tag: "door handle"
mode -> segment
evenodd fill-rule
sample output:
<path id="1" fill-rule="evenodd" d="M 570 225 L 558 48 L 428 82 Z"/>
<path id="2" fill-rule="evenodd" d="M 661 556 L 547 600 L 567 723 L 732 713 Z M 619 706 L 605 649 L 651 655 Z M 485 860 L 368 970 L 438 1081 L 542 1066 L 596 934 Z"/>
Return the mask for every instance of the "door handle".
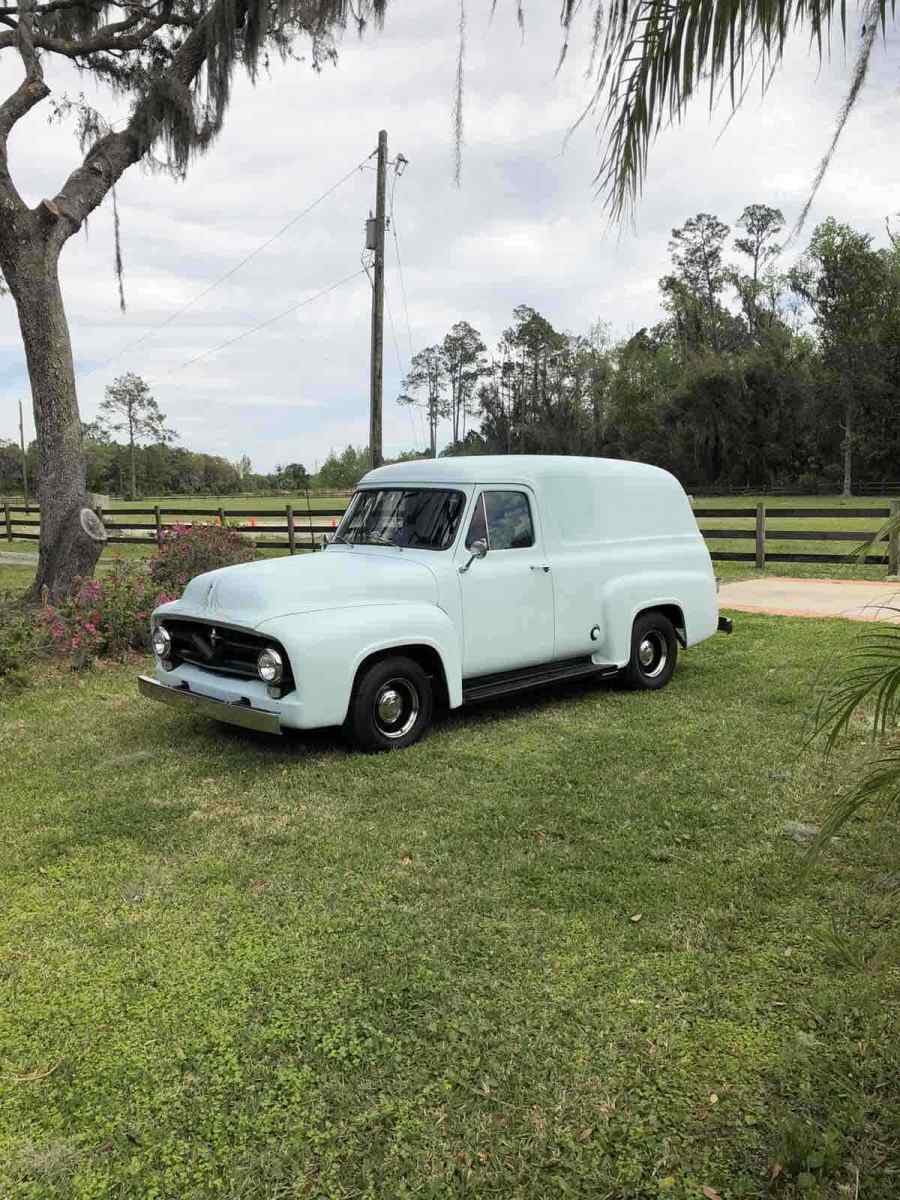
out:
<path id="1" fill-rule="evenodd" d="M 550 569 L 549 565 L 531 565 L 530 568 L 531 571 L 541 571 L 545 573 L 549 573 Z"/>

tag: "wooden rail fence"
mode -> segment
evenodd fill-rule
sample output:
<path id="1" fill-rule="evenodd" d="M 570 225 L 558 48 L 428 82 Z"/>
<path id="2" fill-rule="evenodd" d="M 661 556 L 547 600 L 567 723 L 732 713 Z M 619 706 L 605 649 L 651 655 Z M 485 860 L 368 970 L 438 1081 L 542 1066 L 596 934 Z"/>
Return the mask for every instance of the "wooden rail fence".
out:
<path id="1" fill-rule="evenodd" d="M 754 563 L 757 569 L 763 570 L 767 562 L 824 563 L 845 563 L 852 553 L 776 552 L 767 550 L 767 542 L 848 542 L 860 547 L 872 535 L 870 530 L 785 529 L 770 527 L 770 520 L 806 519 L 877 520 L 883 524 L 890 518 L 900 517 L 900 501 L 892 500 L 889 506 L 868 508 L 832 507 L 768 507 L 759 502 L 754 509 L 729 507 L 694 506 L 696 519 L 753 519 L 753 528 L 700 528 L 705 540 L 754 541 L 753 552 L 710 550 L 712 560 Z M 887 565 L 888 575 L 896 575 L 900 570 L 900 535 L 896 531 L 888 538 L 884 553 L 866 554 L 861 561 L 871 565 Z"/>
<path id="2" fill-rule="evenodd" d="M 298 514 L 291 504 L 282 508 L 246 509 L 175 507 L 157 505 L 149 508 L 98 507 L 96 511 L 106 526 L 109 543 L 126 544 L 160 543 L 166 531 L 190 521 L 226 524 L 237 532 L 255 535 L 266 548 L 287 549 L 292 555 L 299 549 L 315 549 L 322 534 L 327 533 L 344 512 L 343 508 L 310 510 Z M 4 503 L 3 513 L 7 540 L 39 540 L 40 515 L 38 507 Z M 273 535 L 287 535 L 285 540 L 275 540 L 268 536 Z M 260 525 L 254 523 L 261 519 L 267 523 Z"/>
<path id="3" fill-rule="evenodd" d="M 752 550 L 743 551 L 710 549 L 713 560 L 753 563 L 761 571 L 767 562 L 826 563 L 846 562 L 853 550 L 843 553 L 769 551 L 767 543 L 802 542 L 863 544 L 870 532 L 864 529 L 787 529 L 771 526 L 779 521 L 835 519 L 884 523 L 890 517 L 900 516 L 900 500 L 892 500 L 887 507 L 780 507 L 759 503 L 754 507 L 696 505 L 694 511 L 699 522 L 711 519 L 753 520 L 753 528 L 700 528 L 706 541 L 752 541 Z M 300 550 L 317 548 L 321 538 L 343 514 L 343 508 L 296 511 L 290 503 L 282 508 L 241 509 L 155 506 L 148 508 L 111 507 L 97 510 L 106 525 L 110 543 L 131 544 L 160 543 L 166 530 L 183 523 L 185 518 L 222 523 L 240 521 L 230 526 L 241 533 L 254 535 L 265 548 L 286 549 L 292 554 Z M 39 509 L 4 503 L 3 510 L 6 540 L 39 540 Z M 887 542 L 886 553 L 865 555 L 866 564 L 886 565 L 889 576 L 900 574 L 900 535 L 895 533 Z"/>

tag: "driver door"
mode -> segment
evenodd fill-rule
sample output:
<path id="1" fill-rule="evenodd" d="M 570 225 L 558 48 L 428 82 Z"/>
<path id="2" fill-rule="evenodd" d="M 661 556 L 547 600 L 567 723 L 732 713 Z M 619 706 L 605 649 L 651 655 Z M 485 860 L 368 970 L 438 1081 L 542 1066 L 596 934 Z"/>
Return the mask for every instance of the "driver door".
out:
<path id="1" fill-rule="evenodd" d="M 480 488 L 463 545 L 457 553 L 461 568 L 471 559 L 471 544 L 483 538 L 489 547 L 486 556 L 474 559 L 459 575 L 463 624 L 463 678 L 469 678 L 550 662 L 554 655 L 554 603 L 552 575 L 542 544 L 532 495 L 522 487 L 501 486 Z"/>

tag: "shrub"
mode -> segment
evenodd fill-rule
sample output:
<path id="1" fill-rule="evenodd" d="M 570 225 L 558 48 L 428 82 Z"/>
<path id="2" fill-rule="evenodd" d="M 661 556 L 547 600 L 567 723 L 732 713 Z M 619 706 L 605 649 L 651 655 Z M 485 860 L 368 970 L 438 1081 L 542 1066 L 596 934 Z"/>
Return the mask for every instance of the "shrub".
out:
<path id="1" fill-rule="evenodd" d="M 234 529 L 227 526 L 205 524 L 189 526 L 177 526 L 165 532 L 158 552 L 150 562 L 150 574 L 155 583 L 178 594 L 190 580 L 199 574 L 222 567 L 249 561 L 255 558 L 255 543 L 246 540 Z"/>
<path id="2" fill-rule="evenodd" d="M 55 646 L 72 658 L 76 666 L 82 667 L 101 657 L 124 658 L 130 650 L 146 649 L 149 643 L 151 611 L 159 604 L 175 598 L 174 594 L 159 585 L 142 564 L 118 560 L 103 577 L 89 580 L 78 580 L 71 594 L 55 606 L 46 606 L 42 611 L 43 621 Z"/>
<path id="3" fill-rule="evenodd" d="M 0 598 L 0 689 L 20 687 L 27 684 L 30 668 L 47 648 L 49 640 L 44 626 L 35 616 L 35 610 L 9 599 Z"/>

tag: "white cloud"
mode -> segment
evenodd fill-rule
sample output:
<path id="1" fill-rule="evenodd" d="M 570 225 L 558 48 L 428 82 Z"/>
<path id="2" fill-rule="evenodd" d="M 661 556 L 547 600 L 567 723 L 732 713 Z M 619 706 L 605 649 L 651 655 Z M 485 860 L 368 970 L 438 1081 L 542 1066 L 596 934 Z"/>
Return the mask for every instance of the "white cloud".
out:
<path id="1" fill-rule="evenodd" d="M 257 247 L 371 151 L 381 126 L 411 163 L 397 187 L 396 211 L 414 350 L 440 338 L 455 320 L 469 319 L 492 345 L 519 302 L 534 305 L 561 329 L 583 330 L 599 316 L 621 335 L 658 318 L 657 278 L 665 271 L 670 229 L 698 211 L 711 211 L 732 224 L 747 202 L 773 202 L 795 219 L 827 142 L 846 86 L 848 65 L 838 56 L 819 70 L 799 38 L 763 103 L 754 89 L 719 141 L 725 111 L 709 120 L 701 98 L 682 127 L 665 132 L 655 147 L 635 230 L 610 230 L 592 183 L 601 152 L 589 120 L 563 142 L 589 96 L 584 54 L 575 45 L 562 72 L 554 75 L 560 38 L 553 5 L 529 13 L 525 43 L 502 5 L 492 23 L 470 5 L 462 188 L 452 182 L 451 104 L 455 69 L 455 10 L 439 0 L 395 1 L 383 33 L 345 39 L 338 66 L 315 76 L 305 65 L 279 64 L 254 87 L 241 79 L 223 136 L 183 183 L 133 170 L 118 186 L 129 311 L 119 314 L 112 262 L 111 215 L 108 204 L 91 218 L 89 234 L 72 239 L 63 256 L 62 275 L 77 363 L 84 372 L 79 394 L 85 418 L 92 417 L 111 377 L 127 369 L 144 374 L 185 445 L 237 457 L 246 451 L 260 469 L 280 460 L 321 461 L 331 448 L 368 439 L 369 296 L 365 276 L 187 368 L 182 364 L 304 299 L 359 267 L 364 220 L 373 202 L 374 174 L 363 169 L 265 251 L 162 330 L 152 330 Z M 898 205 L 894 161 L 897 95 L 885 50 L 879 49 L 869 82 L 812 213 L 809 225 L 831 212 L 884 240 L 883 221 Z M 79 158 L 69 129 L 48 125 L 39 108 L 15 132 L 11 149 L 13 174 L 31 204 L 54 191 Z M 410 348 L 393 247 L 388 238 L 388 296 L 400 359 L 388 324 L 385 349 L 385 442 L 391 451 L 426 441 L 421 416 L 394 404 Z M 0 436 L 16 436 L 16 397 L 27 393 L 14 307 L 0 302 Z M 47 76 L 57 92 L 83 90 L 85 79 L 51 62 Z M 0 57 L 0 89 L 18 83 L 17 62 L 7 54 Z"/>

